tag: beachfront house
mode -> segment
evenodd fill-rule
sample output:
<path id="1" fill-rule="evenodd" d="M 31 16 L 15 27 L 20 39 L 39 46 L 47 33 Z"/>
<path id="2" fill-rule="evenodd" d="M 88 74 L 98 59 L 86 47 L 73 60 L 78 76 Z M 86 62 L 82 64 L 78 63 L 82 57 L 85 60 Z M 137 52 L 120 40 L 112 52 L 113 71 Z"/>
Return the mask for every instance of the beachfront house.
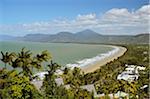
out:
<path id="1" fill-rule="evenodd" d="M 123 80 L 132 82 L 133 81 L 138 80 L 139 76 L 139 70 L 145 70 L 145 67 L 141 66 L 131 65 L 127 65 L 126 63 L 125 67 L 126 66 L 125 70 L 120 74 L 117 76 L 118 81 L 119 80 Z"/>
<path id="2" fill-rule="evenodd" d="M 119 80 L 123 80 L 132 82 L 133 81 L 137 80 L 138 79 L 138 75 L 134 74 L 131 74 L 124 72 L 120 74 L 119 74 L 117 78 Z"/>

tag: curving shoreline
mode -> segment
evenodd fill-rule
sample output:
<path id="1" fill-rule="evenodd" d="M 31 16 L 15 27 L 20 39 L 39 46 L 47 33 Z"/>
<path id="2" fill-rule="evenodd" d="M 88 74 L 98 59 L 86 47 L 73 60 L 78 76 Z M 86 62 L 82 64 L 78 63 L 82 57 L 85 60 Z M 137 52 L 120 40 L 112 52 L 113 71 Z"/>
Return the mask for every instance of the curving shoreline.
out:
<path id="1" fill-rule="evenodd" d="M 70 64 L 71 63 L 67 64 L 66 63 L 66 67 L 68 67 L 72 69 L 75 67 L 80 67 L 78 68 L 88 66 L 94 64 L 100 60 L 104 59 L 104 58 L 109 56 L 115 53 L 119 50 L 119 48 L 115 46 L 109 46 L 111 45 L 107 46 L 109 45 L 103 45 L 103 46 L 107 47 L 106 46 L 110 48 L 114 48 L 113 49 L 107 52 L 98 54 L 96 56 L 88 58 L 85 58 L 83 59 Z"/>
<path id="2" fill-rule="evenodd" d="M 83 60 L 79 61 L 78 60 L 76 64 L 68 64 L 68 66 L 67 65 L 65 66 L 70 67 L 72 69 L 75 67 L 81 68 L 81 69 L 84 73 L 88 73 L 93 72 L 98 69 L 102 66 L 108 63 L 109 62 L 114 60 L 115 59 L 116 59 L 124 54 L 127 50 L 125 47 L 118 46 L 112 45 L 104 45 L 106 46 L 114 48 L 114 49 L 106 53 L 100 54 L 92 58 L 85 59 Z M 38 73 L 40 74 L 43 72 Z"/>
<path id="3" fill-rule="evenodd" d="M 114 60 L 115 59 L 116 59 L 124 54 L 127 50 L 125 47 L 118 46 L 108 45 L 109 46 L 118 49 L 112 53 L 107 55 L 107 56 L 96 62 L 87 66 L 80 67 L 83 72 L 85 73 L 89 73 L 94 71 L 100 68 L 100 66 L 102 66 L 108 63 L 109 62 Z"/>

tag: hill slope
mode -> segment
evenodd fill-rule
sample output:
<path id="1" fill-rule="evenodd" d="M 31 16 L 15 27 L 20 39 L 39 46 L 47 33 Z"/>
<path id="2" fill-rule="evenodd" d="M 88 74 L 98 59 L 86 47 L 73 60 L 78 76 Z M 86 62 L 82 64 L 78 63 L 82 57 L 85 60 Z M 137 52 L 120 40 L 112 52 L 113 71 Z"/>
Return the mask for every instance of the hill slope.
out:
<path id="1" fill-rule="evenodd" d="M 18 37 L 17 40 L 25 41 L 40 42 L 70 42 L 87 43 L 97 43 L 114 44 L 120 44 L 124 43 L 137 44 L 137 43 L 140 44 L 145 44 L 149 43 L 149 40 L 150 34 L 146 33 L 148 34 L 141 34 L 133 36 L 129 35 L 102 35 L 95 32 L 91 30 L 87 29 L 85 30 L 84 30 L 80 32 L 74 33 L 66 32 L 62 32 L 55 34 L 52 35 L 48 34 L 29 34 L 23 37 Z M 7 37 L 3 38 L 4 39 Z"/>

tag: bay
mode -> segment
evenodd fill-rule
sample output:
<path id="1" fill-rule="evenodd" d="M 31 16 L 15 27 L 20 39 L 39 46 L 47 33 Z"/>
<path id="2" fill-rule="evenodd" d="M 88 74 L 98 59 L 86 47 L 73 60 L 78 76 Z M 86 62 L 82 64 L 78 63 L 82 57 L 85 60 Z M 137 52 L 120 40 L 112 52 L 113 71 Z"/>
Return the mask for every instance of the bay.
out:
<path id="1" fill-rule="evenodd" d="M 5 51 L 12 52 L 20 52 L 23 47 L 24 47 L 28 50 L 32 50 L 31 51 L 34 55 L 39 53 L 45 50 L 48 50 L 51 54 L 54 61 L 63 66 L 64 66 L 67 64 L 73 63 L 72 64 L 76 62 L 87 58 L 91 58 L 100 54 L 106 53 L 112 50 L 113 50 L 113 48 L 105 45 L 91 44 L 83 44 L 67 43 L 47 43 L 31 42 L 20 42 L 22 41 L 15 42 L 5 41 L 1 41 L 0 44 L 0 51 L 7 52 Z M 2 64 L 2 62 L 0 62 L 0 64 Z M 0 56 L 1 58 L 1 54 Z M 0 65 L 1 66 L 3 65 Z"/>

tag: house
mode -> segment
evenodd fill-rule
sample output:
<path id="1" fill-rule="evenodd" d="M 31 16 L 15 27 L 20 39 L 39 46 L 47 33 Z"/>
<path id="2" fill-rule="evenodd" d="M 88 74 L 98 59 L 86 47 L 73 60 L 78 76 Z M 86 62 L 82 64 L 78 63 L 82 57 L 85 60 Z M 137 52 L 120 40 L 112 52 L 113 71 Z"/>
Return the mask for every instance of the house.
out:
<path id="1" fill-rule="evenodd" d="M 33 80 L 43 80 L 45 76 L 45 74 L 49 74 L 48 73 L 46 70 L 45 72 L 41 72 L 37 73 L 34 75 L 32 76 L 35 77 L 37 78 Z M 59 69 L 57 70 L 56 71 L 55 75 L 59 75 L 63 74 L 63 71 Z"/>
<path id="2" fill-rule="evenodd" d="M 90 84 L 86 85 L 80 86 L 80 88 L 84 89 L 92 93 L 93 91 L 94 97 L 105 97 L 105 96 L 104 92 L 103 94 L 97 94 L 96 90 L 94 86 L 94 84 Z M 66 89 L 70 89 L 71 88 L 69 84 L 68 85 L 64 85 L 63 79 L 61 78 L 56 78 L 55 81 L 57 85 L 58 86 L 63 85 Z M 35 80 L 30 82 L 33 84 L 34 84 L 35 87 L 40 91 L 41 86 L 42 88 L 43 81 L 41 80 Z M 127 95 L 123 92 L 120 92 L 119 94 L 119 92 L 115 94 L 109 94 L 107 95 L 111 98 L 109 99 L 114 99 L 114 97 L 118 97 L 116 98 L 120 97 L 123 97 Z M 42 74 L 44 74 L 43 72 Z"/>
<path id="3" fill-rule="evenodd" d="M 56 78 L 55 81 L 57 85 L 57 86 L 64 85 L 63 79 L 61 78 Z"/>
<path id="4" fill-rule="evenodd" d="M 63 73 L 64 72 L 60 69 L 57 69 L 55 73 L 55 75 L 62 75 Z"/>
<path id="5" fill-rule="evenodd" d="M 40 73 L 36 73 L 36 74 L 32 76 L 37 78 L 34 79 L 34 81 L 40 80 L 43 80 L 45 76 L 45 74 L 48 74 L 48 72 L 38 72 Z"/>
<path id="6" fill-rule="evenodd" d="M 145 70 L 146 68 L 141 66 L 137 66 L 136 69 L 139 70 Z"/>
<path id="7" fill-rule="evenodd" d="M 138 80 L 139 76 L 139 70 L 145 70 L 145 67 L 133 65 L 127 65 L 126 63 L 125 67 L 126 67 L 124 71 L 116 77 L 118 78 L 116 79 L 120 80 L 124 80 L 132 82 L 133 81 Z"/>
<path id="8" fill-rule="evenodd" d="M 135 74 L 134 76 L 134 74 L 122 73 L 118 75 L 117 78 L 119 80 L 123 80 L 130 81 L 130 82 L 134 81 L 138 79 L 138 75 Z"/>
<path id="9" fill-rule="evenodd" d="M 63 86 L 67 89 L 70 89 L 72 87 L 68 84 Z"/>
<path id="10" fill-rule="evenodd" d="M 146 55 L 149 53 L 146 51 L 144 51 L 143 54 Z"/>
<path id="11" fill-rule="evenodd" d="M 99 94 L 93 96 L 95 97 L 104 97 L 105 96 L 104 92 L 103 94 Z"/>
<path id="12" fill-rule="evenodd" d="M 43 85 L 43 81 L 42 80 L 38 81 L 40 80 L 37 81 L 33 80 L 35 81 L 31 81 L 31 85 L 32 83 L 39 91 L 42 86 Z"/>
<path id="13" fill-rule="evenodd" d="M 90 92 L 92 93 L 93 92 L 95 97 L 96 94 L 97 96 L 96 88 L 95 90 L 94 84 L 90 84 L 88 85 L 80 86 L 80 88 L 85 89 Z"/>
<path id="14" fill-rule="evenodd" d="M 138 79 L 138 75 L 137 75 L 132 71 L 135 71 L 135 69 L 132 69 L 136 67 L 132 66 L 131 67 L 127 67 L 122 73 L 118 75 L 117 79 L 123 79 L 129 81 L 133 81 L 137 79 Z M 35 76 L 39 78 L 32 81 L 31 80 L 32 85 L 33 83 L 37 89 L 38 89 L 39 91 L 42 86 L 44 77 L 46 76 L 44 75 L 49 73 L 47 72 L 41 72 L 36 74 L 35 73 L 34 78 Z M 97 94 L 97 92 L 95 88 L 94 84 L 90 84 L 86 85 L 80 86 L 80 88 L 84 89 L 92 93 L 93 91 L 94 97 L 103 97 L 107 96 L 103 93 L 104 94 Z M 118 98 L 127 96 L 129 94 L 127 94 L 123 92 L 118 91 L 117 93 L 113 94 L 109 94 L 107 95 L 111 98 L 109 99 L 114 99 L 114 97 Z M 56 78 L 55 81 L 57 85 L 58 86 L 59 86 L 63 85 L 66 89 L 70 89 L 72 87 L 68 84 L 69 85 L 64 85 L 64 83 L 63 78 L 59 77 L 61 78 Z M 144 68 L 138 67 L 139 70 L 144 70 Z"/>
<path id="15" fill-rule="evenodd" d="M 129 97 L 129 94 L 126 93 L 121 91 L 118 91 L 115 95 L 114 93 L 114 98 L 120 98 L 118 99 L 122 98 L 121 99 L 124 97 Z"/>
<path id="16" fill-rule="evenodd" d="M 125 68 L 125 70 L 126 72 L 130 72 L 130 74 L 133 73 L 131 74 L 135 73 L 135 67 L 129 67 Z"/>

